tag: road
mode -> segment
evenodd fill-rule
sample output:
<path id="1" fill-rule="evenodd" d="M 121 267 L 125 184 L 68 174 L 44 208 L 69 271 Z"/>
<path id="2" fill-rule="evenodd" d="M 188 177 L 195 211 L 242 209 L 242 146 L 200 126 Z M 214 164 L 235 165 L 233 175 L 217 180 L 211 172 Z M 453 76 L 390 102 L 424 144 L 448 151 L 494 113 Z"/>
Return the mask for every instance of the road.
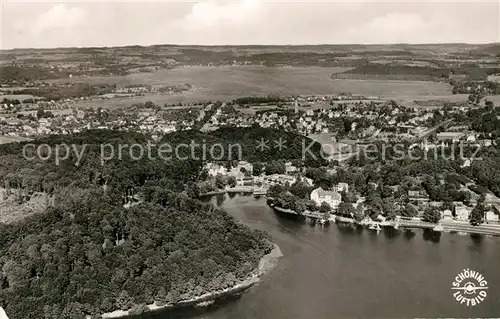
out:
<path id="1" fill-rule="evenodd" d="M 431 128 L 420 134 L 421 135 L 413 140 L 414 143 L 422 141 L 424 139 L 437 131 L 439 128 L 444 127 L 448 125 L 453 122 L 453 119 L 449 119 Z"/>

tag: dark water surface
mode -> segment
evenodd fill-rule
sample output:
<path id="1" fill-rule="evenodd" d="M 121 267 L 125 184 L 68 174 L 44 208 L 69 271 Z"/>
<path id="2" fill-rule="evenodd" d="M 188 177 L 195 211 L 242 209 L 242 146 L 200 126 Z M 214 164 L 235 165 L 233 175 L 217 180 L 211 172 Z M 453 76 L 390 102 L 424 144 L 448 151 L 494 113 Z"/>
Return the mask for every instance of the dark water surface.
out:
<path id="1" fill-rule="evenodd" d="M 346 226 L 332 225 L 328 227 L 315 226 L 286 216 L 277 215 L 267 206 L 264 198 L 240 195 L 220 195 L 209 200 L 248 226 L 267 232 L 280 247 L 284 255 L 276 268 L 262 278 L 260 282 L 238 297 L 199 310 L 186 310 L 145 316 L 141 318 L 165 319 L 170 318 L 239 319 L 251 318 L 294 319 L 412 317 L 500 317 L 500 238 L 473 238 L 469 235 L 445 234 L 437 236 L 418 230 L 411 234 L 401 231 L 383 231 L 378 234 L 368 229 L 360 230 Z M 487 298 L 475 307 L 461 305 L 455 301 L 451 288 L 454 277 L 465 268 L 480 271 L 488 282 Z"/>

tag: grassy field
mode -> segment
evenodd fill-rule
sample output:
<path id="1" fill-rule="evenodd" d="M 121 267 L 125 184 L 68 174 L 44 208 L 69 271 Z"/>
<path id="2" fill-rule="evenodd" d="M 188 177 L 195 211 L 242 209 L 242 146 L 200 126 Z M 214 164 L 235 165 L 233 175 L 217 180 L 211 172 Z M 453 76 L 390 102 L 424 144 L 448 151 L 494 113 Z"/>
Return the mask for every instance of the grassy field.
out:
<path id="1" fill-rule="evenodd" d="M 488 80 L 491 81 L 500 82 L 500 75 L 490 75 L 489 77 L 488 75 Z"/>
<path id="2" fill-rule="evenodd" d="M 270 94 L 287 95 L 322 95 L 346 92 L 371 96 L 390 96 L 396 98 L 412 95 L 423 96 L 437 96 L 448 95 L 451 90 L 449 84 L 418 81 L 391 81 L 330 79 L 331 74 L 344 72 L 349 68 L 297 67 L 286 67 L 282 68 L 272 67 L 246 66 L 224 66 L 222 67 L 184 67 L 168 70 L 162 70 L 152 73 L 133 74 L 125 76 L 72 78 L 71 82 L 106 83 L 115 83 L 120 85 L 135 84 L 149 84 L 153 86 L 192 84 L 194 89 L 184 93 L 169 95 L 154 95 L 127 99 L 82 103 L 83 106 L 103 106 L 107 107 L 124 106 L 134 103 L 152 100 L 160 104 L 167 103 L 190 102 L 212 100 L 230 100 L 244 96 L 265 96 Z M 57 81 L 66 82 L 67 79 Z"/>
<path id="3" fill-rule="evenodd" d="M 33 139 L 23 137 L 11 136 L 6 136 L 0 135 L 0 144 L 6 144 L 14 142 L 18 142 L 29 141 Z"/>
<path id="4" fill-rule="evenodd" d="M 38 99 L 35 96 L 27 94 L 23 94 L 15 95 L 11 94 L 9 95 L 0 95 L 0 101 L 2 101 L 4 99 L 18 100 L 23 101 L 29 99 Z"/>
<path id="5" fill-rule="evenodd" d="M 499 107 L 500 105 L 500 95 L 495 95 L 491 96 L 484 97 L 486 98 L 484 99 L 483 100 L 483 104 L 485 100 L 489 100 L 493 102 L 495 106 Z"/>

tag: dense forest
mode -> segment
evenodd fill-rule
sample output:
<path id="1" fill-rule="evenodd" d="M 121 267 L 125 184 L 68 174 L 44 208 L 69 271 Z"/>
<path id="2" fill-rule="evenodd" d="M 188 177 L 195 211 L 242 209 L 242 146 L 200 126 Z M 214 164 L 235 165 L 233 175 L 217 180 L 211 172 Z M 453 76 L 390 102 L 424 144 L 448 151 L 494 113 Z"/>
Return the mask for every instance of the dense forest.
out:
<path id="1" fill-rule="evenodd" d="M 500 68 L 481 68 L 475 64 L 465 64 L 459 67 L 441 67 L 419 66 L 371 63 L 367 63 L 342 73 L 335 73 L 330 76 L 333 78 L 341 78 L 345 75 L 358 75 L 391 76 L 395 79 L 405 79 L 410 80 L 414 79 L 434 81 L 448 81 L 449 76 L 453 74 L 458 75 L 465 75 L 466 80 L 473 81 L 486 80 L 489 75 L 500 73 Z"/>
<path id="2" fill-rule="evenodd" d="M 50 136 L 34 142 L 40 145 L 74 144 L 78 147 L 86 145 L 84 156 L 76 167 L 77 156 L 73 154 L 56 166 L 52 160 L 25 160 L 22 155 L 23 144 L 8 144 L 0 146 L 0 185 L 9 192 L 16 193 L 20 203 L 37 191 L 50 194 L 52 200 L 43 214 L 37 214 L 11 225 L 0 224 L 0 305 L 5 308 L 11 319 L 52 318 L 83 318 L 87 315 L 94 316 L 104 312 L 134 307 L 134 311 L 139 311 L 152 302 L 159 304 L 172 303 L 231 286 L 249 275 L 263 255 L 271 249 L 271 245 L 264 235 L 240 225 L 223 211 L 189 197 L 188 187 L 200 177 L 202 161 L 190 159 L 169 161 L 144 159 L 136 160 L 125 151 L 122 157 L 101 163 L 99 159 L 100 144 L 145 144 L 148 138 L 142 134 L 113 131 L 89 131 L 69 136 Z M 264 162 L 269 155 L 255 150 L 255 138 L 275 138 L 287 133 L 255 128 L 228 128 L 208 134 L 185 132 L 165 136 L 164 143 L 186 142 L 186 138 L 222 141 L 242 144 L 250 159 Z M 300 159 L 300 143 L 296 148 L 290 143 L 290 148 L 280 159 Z M 124 206 L 134 196 L 140 200 L 134 205 Z M 291 142 L 298 136 L 286 135 Z"/>
<path id="3" fill-rule="evenodd" d="M 251 127 L 222 127 L 215 131 L 207 133 L 202 133 L 196 130 L 176 132 L 166 135 L 160 143 L 168 143 L 172 145 L 177 145 L 181 143 L 189 143 L 194 141 L 200 144 L 204 143 L 209 151 L 211 146 L 216 144 L 224 146 L 224 154 L 218 151 L 210 152 L 206 152 L 206 160 L 246 160 L 252 162 L 266 162 L 278 159 L 289 160 L 298 160 L 303 161 L 306 166 L 318 167 L 316 166 L 326 165 L 326 161 L 321 156 L 321 145 L 304 136 L 280 130 L 265 128 L 256 125 Z M 202 154 L 202 147 L 195 148 L 196 157 L 201 158 Z M 262 140 L 268 142 L 266 148 L 258 148 L 258 143 Z M 278 148 L 275 143 L 281 139 L 286 147 Z M 238 152 L 238 148 L 233 145 L 239 145 L 241 150 L 241 158 L 237 158 Z M 311 152 L 311 155 L 308 151 L 305 157 L 303 152 L 307 147 Z M 233 153 L 228 153 L 230 149 Z M 210 155 L 214 155 L 212 159 Z"/>
<path id="4" fill-rule="evenodd" d="M 12 66 L 8 65 L 6 66 L 0 66 L 0 74 L 2 75 L 0 78 L 0 83 L 10 83 L 16 81 L 20 83 L 37 80 L 41 80 L 54 79 L 68 76 L 67 74 L 44 67 L 33 66 L 29 67 L 25 66 L 22 67 L 18 66 Z"/>
<path id="5" fill-rule="evenodd" d="M 42 98 L 49 101 L 52 100 L 56 101 L 61 99 L 86 97 L 104 95 L 102 94 L 112 93 L 117 85 L 105 84 L 74 83 L 76 84 L 69 84 L 58 86 L 44 86 L 33 88 L 26 88 L 19 90 L 8 91 L 5 93 L 16 95 L 31 95 Z"/>
<path id="6" fill-rule="evenodd" d="M 59 199 L 54 207 L 50 207 L 46 213 L 32 218 L 21 224 L 0 226 L 0 249 L 1 283 L 0 298 L 7 313 L 12 319 L 49 318 L 53 319 L 82 318 L 120 309 L 124 310 L 155 302 L 160 305 L 187 299 L 209 292 L 233 286 L 236 282 L 245 278 L 256 266 L 260 258 L 271 249 L 271 245 L 261 234 L 236 223 L 229 215 L 206 204 L 159 187 L 151 193 L 151 201 L 142 203 L 127 210 L 119 205 L 120 199 L 111 191 L 106 192 L 99 188 L 85 189 L 72 187 L 60 190 Z"/>

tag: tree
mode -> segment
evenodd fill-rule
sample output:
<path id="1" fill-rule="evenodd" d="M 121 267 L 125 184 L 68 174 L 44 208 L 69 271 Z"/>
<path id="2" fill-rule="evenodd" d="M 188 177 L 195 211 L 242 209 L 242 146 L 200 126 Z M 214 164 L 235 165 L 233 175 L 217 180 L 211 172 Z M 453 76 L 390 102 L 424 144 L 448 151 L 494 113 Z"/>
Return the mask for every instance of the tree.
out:
<path id="1" fill-rule="evenodd" d="M 296 182 L 291 185 L 290 190 L 291 193 L 298 197 L 305 199 L 309 198 L 310 192 L 311 192 L 311 188 L 304 182 L 302 180 L 298 179 Z"/>
<path id="2" fill-rule="evenodd" d="M 156 105 L 155 104 L 154 102 L 149 100 L 150 101 L 146 101 L 144 105 L 145 108 L 152 108 Z"/>
<path id="3" fill-rule="evenodd" d="M 354 219 L 359 222 L 361 222 L 365 217 L 365 213 L 364 213 L 362 208 L 360 204 L 356 209 L 354 216 Z"/>
<path id="4" fill-rule="evenodd" d="M 492 111 L 494 107 L 494 103 L 492 101 L 488 100 L 486 101 L 485 102 L 486 109 L 489 113 L 490 112 Z"/>
<path id="5" fill-rule="evenodd" d="M 293 210 L 299 214 L 302 214 L 306 209 L 306 205 L 302 201 L 294 200 L 292 198 L 291 206 L 292 210 Z"/>
<path id="6" fill-rule="evenodd" d="M 197 184 L 193 182 L 189 182 L 186 186 L 186 194 L 191 198 L 195 199 L 199 198 L 200 194 L 200 190 L 198 185 Z"/>
<path id="7" fill-rule="evenodd" d="M 128 310 L 131 306 L 131 301 L 129 295 L 127 291 L 121 291 L 121 292 L 117 298 L 116 301 L 116 307 L 121 310 Z"/>
<path id="8" fill-rule="evenodd" d="M 203 169 L 200 173 L 199 179 L 202 181 L 206 181 L 208 179 L 209 173 L 207 169 Z"/>
<path id="9" fill-rule="evenodd" d="M 382 207 L 383 213 L 387 220 L 394 220 L 396 217 L 396 211 L 393 198 L 385 198 L 382 203 Z"/>
<path id="10" fill-rule="evenodd" d="M 355 210 L 353 205 L 351 203 L 345 202 L 341 202 L 337 210 L 337 214 L 344 217 L 353 217 L 354 213 L 355 215 Z"/>
<path id="11" fill-rule="evenodd" d="M 367 210 L 368 215 L 371 217 L 375 217 L 379 215 L 382 211 L 383 206 L 382 205 L 382 201 L 379 195 L 372 192 L 366 199 L 365 203 Z"/>
<path id="12" fill-rule="evenodd" d="M 282 186 L 278 184 L 274 185 L 273 185 L 268 189 L 267 194 L 268 197 L 277 198 L 287 190 Z"/>
<path id="13" fill-rule="evenodd" d="M 418 214 L 418 212 L 414 205 L 413 205 L 410 203 L 408 203 L 401 212 L 402 216 L 407 217 L 411 217 L 409 218 L 416 217 Z"/>
<path id="14" fill-rule="evenodd" d="M 168 301 L 167 300 L 167 294 L 164 287 L 160 287 L 160 288 L 156 294 L 155 298 L 155 303 L 160 306 L 161 306 L 165 305 Z"/>
<path id="15" fill-rule="evenodd" d="M 234 176 L 229 176 L 227 180 L 227 184 L 231 187 L 235 187 L 237 184 L 236 177 Z"/>
<path id="16" fill-rule="evenodd" d="M 343 202 L 352 203 L 356 203 L 357 199 L 357 197 L 355 193 L 351 191 L 347 192 L 346 191 L 342 191 L 341 193 L 342 199 Z"/>
<path id="17" fill-rule="evenodd" d="M 266 170 L 265 168 L 266 174 L 267 175 L 278 174 L 282 174 L 286 173 L 286 166 L 284 162 L 282 161 L 270 161 L 266 166 Z"/>
<path id="18" fill-rule="evenodd" d="M 455 207 L 454 203 L 451 201 L 446 201 L 442 204 L 441 208 L 443 211 L 448 210 L 453 211 Z"/>
<path id="19" fill-rule="evenodd" d="M 422 217 L 422 220 L 426 222 L 438 224 L 441 218 L 441 213 L 437 208 L 429 206 L 429 207 L 426 208 Z"/>
<path id="20" fill-rule="evenodd" d="M 486 209 L 484 205 L 484 202 L 482 202 L 478 200 L 478 202 L 476 206 L 472 211 L 469 216 L 470 224 L 474 226 L 478 226 L 483 223 L 484 223 L 484 217 Z"/>
<path id="21" fill-rule="evenodd" d="M 327 203 L 326 202 L 322 202 L 320 206 L 319 211 L 324 214 L 327 213 L 328 213 L 332 210 L 331 206 Z"/>
<path id="22" fill-rule="evenodd" d="M 39 109 L 38 107 L 37 114 L 37 118 L 39 119 L 43 118 L 45 114 L 43 109 L 40 107 Z"/>
<path id="23" fill-rule="evenodd" d="M 223 189 L 225 187 L 225 183 L 222 175 L 218 174 L 217 173 L 215 180 L 216 187 L 219 189 Z"/>
<path id="24" fill-rule="evenodd" d="M 253 175 L 256 176 L 260 176 L 262 174 L 263 170 L 264 167 L 262 163 L 254 163 L 253 166 Z"/>

